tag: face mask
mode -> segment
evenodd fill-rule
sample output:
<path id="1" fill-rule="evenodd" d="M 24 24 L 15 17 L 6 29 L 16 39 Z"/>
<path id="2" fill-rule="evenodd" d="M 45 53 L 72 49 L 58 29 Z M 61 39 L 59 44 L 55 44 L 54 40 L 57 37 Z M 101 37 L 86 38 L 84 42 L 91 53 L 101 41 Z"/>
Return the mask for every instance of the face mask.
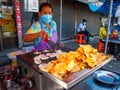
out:
<path id="1" fill-rule="evenodd" d="M 52 15 L 48 14 L 45 14 L 41 16 L 41 20 L 45 23 L 47 24 L 51 22 L 52 18 Z"/>
<path id="2" fill-rule="evenodd" d="M 88 23 L 84 22 L 82 23 L 85 25 Z"/>

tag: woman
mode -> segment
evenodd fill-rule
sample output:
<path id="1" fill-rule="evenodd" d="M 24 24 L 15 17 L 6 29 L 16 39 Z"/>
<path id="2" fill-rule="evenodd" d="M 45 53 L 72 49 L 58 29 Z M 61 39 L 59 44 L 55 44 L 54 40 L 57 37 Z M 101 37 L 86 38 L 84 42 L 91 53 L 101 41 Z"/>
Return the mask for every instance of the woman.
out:
<path id="1" fill-rule="evenodd" d="M 103 26 L 101 24 L 100 31 L 99 36 L 100 34 L 100 36 L 98 44 L 98 51 L 104 51 L 105 44 L 106 43 L 102 42 L 102 39 L 106 37 L 107 33 L 107 25 Z"/>
<path id="2" fill-rule="evenodd" d="M 102 41 L 102 39 L 106 37 L 107 33 L 107 27 L 100 27 L 100 41 Z"/>
<path id="3" fill-rule="evenodd" d="M 34 49 L 35 51 L 39 51 L 43 50 L 50 49 L 50 46 L 49 46 L 47 41 L 50 40 L 54 42 L 55 43 L 57 43 L 58 36 L 57 35 L 57 27 L 55 21 L 52 20 L 53 14 L 53 9 L 51 5 L 49 3 L 45 2 L 46 3 L 42 3 L 39 8 L 39 14 L 38 12 L 39 20 L 37 22 L 33 23 L 33 24 L 24 36 L 23 39 L 25 42 L 33 42 L 34 40 Z"/>

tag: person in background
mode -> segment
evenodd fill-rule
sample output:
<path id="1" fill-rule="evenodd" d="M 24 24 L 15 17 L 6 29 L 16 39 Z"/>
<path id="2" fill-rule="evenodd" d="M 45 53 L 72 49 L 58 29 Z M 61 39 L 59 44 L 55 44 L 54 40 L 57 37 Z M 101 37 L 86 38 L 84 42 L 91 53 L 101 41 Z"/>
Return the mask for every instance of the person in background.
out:
<path id="1" fill-rule="evenodd" d="M 100 38 L 99 36 L 98 47 L 98 51 L 104 51 L 105 45 L 105 44 L 106 43 L 102 42 L 103 38 L 105 38 L 107 34 L 107 25 L 103 26 L 104 25 L 101 25 L 100 29 L 99 32 L 100 30 L 99 34 Z"/>
<path id="2" fill-rule="evenodd" d="M 103 38 L 106 38 L 107 34 L 107 31 L 109 35 L 109 39 L 110 37 L 110 31 L 109 33 L 108 30 L 108 25 L 106 23 L 105 25 L 100 27 L 100 38 L 99 43 L 102 43 L 103 44 L 103 48 L 105 48 L 105 42 L 102 41 Z M 108 54 L 116 54 L 114 53 L 115 49 L 115 44 L 114 43 L 110 43 L 109 41 L 107 51 Z"/>
<path id="3" fill-rule="evenodd" d="M 57 26 L 54 20 L 53 19 L 53 9 L 51 5 L 49 3 L 45 2 L 41 4 L 39 8 L 38 17 L 39 15 L 38 19 L 39 17 L 38 21 L 34 22 L 28 30 L 24 36 L 23 39 L 25 42 L 34 42 L 34 51 L 40 51 L 50 49 L 50 47 L 48 43 L 48 40 L 50 40 L 54 42 L 55 43 L 59 42 L 58 41 L 57 28 Z"/>
<path id="4" fill-rule="evenodd" d="M 89 40 L 89 36 L 93 37 L 87 29 L 87 21 L 88 20 L 84 19 L 82 21 L 78 26 L 77 30 L 77 34 L 84 34 L 86 37 L 86 41 L 88 44 Z"/>
<path id="5" fill-rule="evenodd" d="M 105 26 L 101 26 L 100 29 L 100 34 L 99 32 L 100 40 L 101 42 L 102 40 L 102 39 L 106 37 L 107 33 L 107 28 L 108 26 L 106 24 Z"/>

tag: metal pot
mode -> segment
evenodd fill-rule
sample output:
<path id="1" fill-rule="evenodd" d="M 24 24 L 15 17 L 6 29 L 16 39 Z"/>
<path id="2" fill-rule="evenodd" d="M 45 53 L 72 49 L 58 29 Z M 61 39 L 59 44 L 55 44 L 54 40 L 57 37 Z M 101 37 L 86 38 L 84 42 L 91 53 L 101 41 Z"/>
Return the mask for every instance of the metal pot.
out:
<path id="1" fill-rule="evenodd" d="M 4 84 L 6 88 L 10 88 L 12 85 L 12 79 L 8 79 L 10 80 L 4 80 Z"/>

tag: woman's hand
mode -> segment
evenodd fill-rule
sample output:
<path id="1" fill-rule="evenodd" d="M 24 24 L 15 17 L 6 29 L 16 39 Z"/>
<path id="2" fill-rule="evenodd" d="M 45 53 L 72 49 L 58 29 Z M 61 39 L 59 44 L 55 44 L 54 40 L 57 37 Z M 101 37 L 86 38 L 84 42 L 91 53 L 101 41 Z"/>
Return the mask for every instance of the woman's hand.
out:
<path id="1" fill-rule="evenodd" d="M 46 41 L 48 40 L 48 33 L 42 30 L 43 31 L 41 31 L 37 33 L 32 34 L 28 34 L 24 35 L 23 40 L 26 42 L 31 42 L 38 38 L 39 37 Z"/>
<path id="2" fill-rule="evenodd" d="M 44 40 L 48 39 L 48 33 L 42 30 L 43 31 L 39 32 L 39 36 Z"/>
<path id="3" fill-rule="evenodd" d="M 63 47 L 64 47 L 64 44 L 61 44 L 58 46 Z"/>
<path id="4" fill-rule="evenodd" d="M 64 44 L 61 44 L 58 40 L 57 45 L 60 47 L 64 47 Z"/>

